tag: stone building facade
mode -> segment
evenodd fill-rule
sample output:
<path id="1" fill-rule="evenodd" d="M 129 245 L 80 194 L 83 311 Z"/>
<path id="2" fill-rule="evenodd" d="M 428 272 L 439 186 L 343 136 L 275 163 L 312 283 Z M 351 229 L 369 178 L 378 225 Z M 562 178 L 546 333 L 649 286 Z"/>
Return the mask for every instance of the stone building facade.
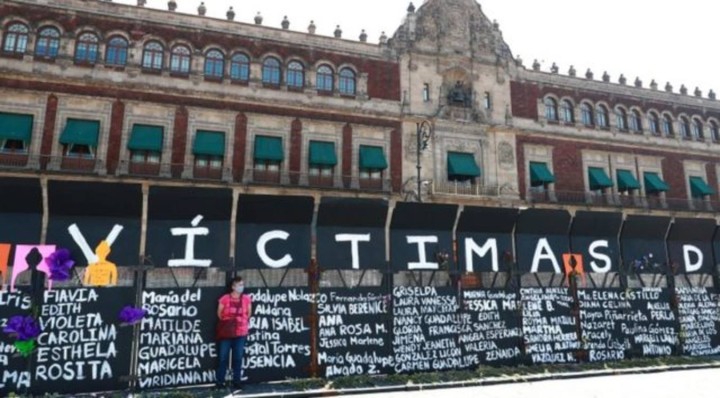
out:
<path id="1" fill-rule="evenodd" d="M 249 193 L 387 198 L 391 201 L 417 200 L 474 205 L 607 210 L 667 215 L 703 213 L 711 218 L 718 207 L 720 105 L 713 94 L 635 82 L 609 82 L 609 78 L 541 71 L 537 65 L 526 67 L 513 56 L 497 24 L 492 22 L 474 0 L 429 0 L 417 9 L 411 5 L 404 21 L 393 36 L 376 44 L 264 26 L 210 18 L 103 1 L 75 0 L 7 0 L 0 4 L 0 176 L 97 181 L 141 183 L 146 191 L 154 185 L 231 186 L 236 194 Z M 418 141 L 418 129 L 423 122 L 430 124 L 429 135 Z"/>

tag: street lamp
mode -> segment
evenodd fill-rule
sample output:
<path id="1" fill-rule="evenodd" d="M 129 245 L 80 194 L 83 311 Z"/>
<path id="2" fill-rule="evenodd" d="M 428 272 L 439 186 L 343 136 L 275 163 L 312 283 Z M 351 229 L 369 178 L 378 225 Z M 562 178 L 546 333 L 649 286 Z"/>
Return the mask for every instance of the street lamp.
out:
<path id="1" fill-rule="evenodd" d="M 418 202 L 422 202 L 421 181 L 421 155 L 422 151 L 426 149 L 430 140 L 432 136 L 432 126 L 430 122 L 424 119 L 422 122 L 416 124 L 417 152 L 417 161 L 416 165 L 417 169 L 417 196 Z"/>

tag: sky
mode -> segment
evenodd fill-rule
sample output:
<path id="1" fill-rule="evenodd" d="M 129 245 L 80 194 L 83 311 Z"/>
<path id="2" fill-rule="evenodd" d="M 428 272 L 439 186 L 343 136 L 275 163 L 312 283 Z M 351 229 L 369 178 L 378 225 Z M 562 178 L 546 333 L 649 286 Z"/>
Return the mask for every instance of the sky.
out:
<path id="1" fill-rule="evenodd" d="M 611 75 L 611 81 L 616 82 L 622 72 L 631 84 L 639 76 L 646 86 L 654 78 L 661 88 L 669 81 L 677 92 L 683 83 L 692 94 L 697 85 L 706 97 L 710 88 L 720 93 L 720 76 L 717 72 L 720 59 L 716 38 L 720 37 L 718 19 L 720 4 L 710 0 L 606 0 L 600 1 L 566 0 L 478 0 L 489 19 L 498 21 L 501 30 L 514 55 L 520 55 L 526 67 L 530 68 L 535 58 L 542 63 L 542 70 L 548 71 L 555 61 L 564 75 L 572 64 L 582 77 L 590 67 L 598 80 L 605 70 Z M 341 26 L 344 38 L 356 39 L 364 28 L 371 42 L 377 42 L 382 30 L 391 37 L 405 16 L 409 0 L 206 0 L 207 17 L 224 18 L 229 6 L 234 6 L 237 21 L 251 23 L 258 11 L 263 15 L 264 25 L 279 27 L 284 15 L 289 16 L 290 29 L 305 32 L 310 21 L 316 22 L 317 34 L 332 36 L 337 24 Z M 177 0 L 179 12 L 196 14 L 200 0 Z M 167 9 L 167 0 L 147 0 L 147 7 Z M 136 4 L 136 0 L 113 0 L 118 3 Z M 416 0 L 415 5 L 419 7 L 423 0 Z"/>

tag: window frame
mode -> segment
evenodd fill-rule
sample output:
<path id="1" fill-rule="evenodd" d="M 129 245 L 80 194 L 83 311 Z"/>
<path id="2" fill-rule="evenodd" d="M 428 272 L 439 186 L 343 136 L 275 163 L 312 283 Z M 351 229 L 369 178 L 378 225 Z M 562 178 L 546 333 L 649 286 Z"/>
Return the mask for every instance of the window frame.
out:
<path id="1" fill-rule="evenodd" d="M 264 58 L 262 65 L 262 75 L 261 80 L 264 85 L 268 86 L 272 86 L 276 87 L 282 85 L 282 64 L 279 59 L 271 56 Z"/>
<path id="2" fill-rule="evenodd" d="M 148 150 L 130 150 L 130 162 L 136 164 L 157 165 L 161 163 L 162 156 L 162 152 L 158 151 Z M 142 160 L 138 160 L 138 158 L 142 158 Z M 156 161 L 154 160 L 156 156 Z"/>
<path id="3" fill-rule="evenodd" d="M 560 109 L 560 113 L 561 121 L 567 124 L 574 124 L 575 122 L 574 109 L 574 105 L 568 100 L 566 99 L 561 101 Z"/>
<path id="4" fill-rule="evenodd" d="M 205 54 L 203 73 L 205 78 L 218 80 L 222 80 L 224 78 L 225 70 L 225 56 L 223 52 L 218 49 L 215 48 L 208 50 Z"/>
<path id="5" fill-rule="evenodd" d="M 357 76 L 356 72 L 352 69 L 348 67 L 343 67 L 338 73 L 338 90 L 340 95 L 347 96 L 355 96 L 357 92 Z"/>
<path id="6" fill-rule="evenodd" d="M 281 170 L 283 161 L 278 160 L 258 159 L 253 159 L 253 170 L 261 171 L 266 172 L 274 172 L 279 173 Z M 271 169 L 271 167 L 276 167 L 276 169 Z"/>
<path id="7" fill-rule="evenodd" d="M 59 53 L 60 40 L 61 36 L 60 30 L 54 26 L 44 26 L 38 30 L 37 38 L 35 48 L 35 56 L 45 59 L 56 59 Z M 53 32 L 57 36 L 45 34 L 46 32 Z"/>
<path id="8" fill-rule="evenodd" d="M 318 66 L 316 73 L 316 88 L 318 91 L 330 93 L 334 91 L 335 85 L 334 79 L 335 75 L 333 68 L 326 64 Z M 327 72 L 323 71 L 324 68 Z"/>
<path id="9" fill-rule="evenodd" d="M 197 168 L 206 168 L 214 170 L 219 170 L 223 168 L 224 157 L 215 155 L 194 155 L 194 166 Z"/>
<path id="10" fill-rule="evenodd" d="M 29 145 L 24 140 L 12 139 L 0 139 L 0 154 L 20 155 L 24 155 L 28 154 L 29 149 Z M 16 143 L 20 143 L 20 148 L 16 148 L 14 144 L 18 144 Z"/>
<path id="11" fill-rule="evenodd" d="M 584 102 L 580 104 L 581 110 L 581 117 L 583 125 L 587 127 L 594 127 L 595 125 L 594 110 L 593 106 Z"/>
<path id="12" fill-rule="evenodd" d="M 665 113 L 662 117 L 661 127 L 661 131 L 664 136 L 667 137 L 674 137 L 675 135 L 674 127 L 673 125 L 673 121 L 670 115 L 666 114 Z"/>
<path id="13" fill-rule="evenodd" d="M 714 120 L 710 120 L 708 124 L 710 125 L 710 134 L 713 141 L 714 142 L 720 142 L 720 126 Z"/>
<path id="14" fill-rule="evenodd" d="M 551 97 L 546 97 L 543 102 L 545 107 L 545 117 L 547 121 L 552 122 L 559 122 L 558 105 L 557 100 Z"/>
<path id="15" fill-rule="evenodd" d="M 648 121 L 649 125 L 650 133 L 655 136 L 661 136 L 662 134 L 662 129 L 659 116 L 656 112 L 649 112 L 648 117 Z"/>
<path id="16" fill-rule="evenodd" d="M 190 74 L 192 62 L 192 51 L 190 47 L 184 44 L 177 44 L 171 48 L 170 57 L 170 74 L 177 75 L 186 76 Z"/>
<path id="17" fill-rule="evenodd" d="M 230 59 L 230 77 L 231 81 L 247 83 L 250 78 L 250 57 L 246 54 L 242 52 L 235 52 Z M 239 60 L 240 57 L 244 58 L 243 60 Z"/>
<path id="18" fill-rule="evenodd" d="M 153 71 L 161 71 L 164 67 L 164 56 L 165 48 L 160 42 L 156 41 L 148 41 L 143 45 L 143 49 L 142 68 L 146 70 Z"/>
<path id="19" fill-rule="evenodd" d="M 383 175 L 384 169 L 368 168 L 359 168 L 359 179 L 363 180 L 367 180 L 374 181 L 383 179 Z"/>
<path id="20" fill-rule="evenodd" d="M 682 139 L 688 140 L 692 140 L 692 134 L 690 122 L 688 118 L 684 116 L 680 116 L 680 134 Z"/>
<path id="21" fill-rule="evenodd" d="M 92 146 L 84 144 L 64 144 L 63 153 L 65 158 L 80 159 L 96 159 L 96 148 Z"/>
<path id="22" fill-rule="evenodd" d="M 628 114 L 628 126 L 629 130 L 637 134 L 643 133 L 642 117 L 639 111 L 632 109 Z"/>
<path id="23" fill-rule="evenodd" d="M 596 126 L 603 129 L 607 129 L 610 127 L 609 122 L 609 113 L 608 108 L 604 105 L 600 104 L 596 106 L 595 113 L 595 120 Z"/>
<path id="24" fill-rule="evenodd" d="M 700 141 L 704 141 L 705 139 L 704 128 L 704 123 L 698 118 L 692 118 L 691 123 L 691 131 L 692 137 L 696 140 Z"/>
<path id="25" fill-rule="evenodd" d="M 124 67 L 127 65 L 127 61 L 129 48 L 129 41 L 122 36 L 117 35 L 110 37 L 107 41 L 105 55 L 105 64 L 118 67 Z M 122 45 L 118 45 L 113 43 L 120 43 L 121 41 Z"/>
<path id="26" fill-rule="evenodd" d="M 286 68 L 285 79 L 285 83 L 289 89 L 302 90 L 305 86 L 305 67 L 301 62 L 296 60 L 292 60 L 287 64 Z"/>
<path id="27" fill-rule="evenodd" d="M 615 108 L 616 123 L 616 127 L 621 131 L 627 131 L 629 130 L 628 121 L 628 117 L 627 112 L 624 108 L 620 107 Z"/>
<path id="28" fill-rule="evenodd" d="M 27 50 L 30 30 L 28 26 L 21 22 L 9 23 L 4 32 L 2 46 L 2 52 L 6 54 L 23 55 Z M 15 30 L 12 28 L 18 28 Z"/>
<path id="29" fill-rule="evenodd" d="M 97 63 L 100 58 L 100 38 L 95 32 L 84 32 L 79 34 L 76 40 L 75 51 L 73 57 L 75 63 L 78 64 L 93 65 Z"/>

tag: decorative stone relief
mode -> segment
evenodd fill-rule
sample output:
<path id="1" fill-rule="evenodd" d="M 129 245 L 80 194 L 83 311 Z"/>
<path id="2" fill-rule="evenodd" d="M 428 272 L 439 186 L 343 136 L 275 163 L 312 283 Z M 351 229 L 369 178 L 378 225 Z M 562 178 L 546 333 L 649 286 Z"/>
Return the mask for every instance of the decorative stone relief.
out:
<path id="1" fill-rule="evenodd" d="M 498 161 L 501 167 L 508 169 L 515 167 L 515 159 L 514 148 L 510 143 L 506 142 L 501 142 L 498 146 Z"/>

